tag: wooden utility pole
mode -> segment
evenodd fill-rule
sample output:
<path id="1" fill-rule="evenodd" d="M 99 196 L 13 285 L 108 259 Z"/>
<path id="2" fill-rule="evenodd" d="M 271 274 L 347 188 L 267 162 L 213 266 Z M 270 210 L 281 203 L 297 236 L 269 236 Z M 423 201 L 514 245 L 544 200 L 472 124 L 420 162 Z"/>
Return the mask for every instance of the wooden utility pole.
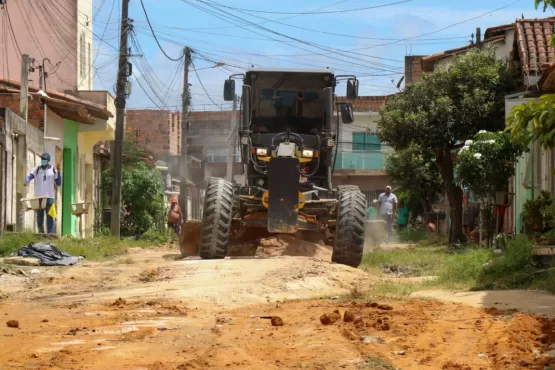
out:
<path id="1" fill-rule="evenodd" d="M 128 73 L 128 64 L 127 60 L 128 54 L 128 33 L 131 25 L 128 16 L 128 10 L 129 0 L 122 0 L 121 28 L 117 82 L 117 96 L 115 101 L 116 109 L 116 125 L 115 140 L 112 153 L 114 166 L 113 167 L 113 177 L 111 207 L 111 229 L 112 235 L 118 238 L 120 237 L 121 193 L 122 181 L 122 167 L 123 151 L 124 131 L 127 81 Z"/>
<path id="2" fill-rule="evenodd" d="M 226 174 L 226 179 L 231 182 L 233 179 L 233 169 L 234 157 L 236 145 L 236 139 L 237 135 L 236 134 L 238 126 L 238 120 L 236 119 L 237 101 L 237 95 L 235 94 L 234 96 L 232 109 L 231 132 L 226 144 L 228 145 L 227 161 Z"/>
<path id="3" fill-rule="evenodd" d="M 27 154 L 26 135 L 18 135 L 14 150 L 16 158 L 16 213 L 17 211 L 16 228 L 19 231 L 23 231 L 25 227 L 25 209 L 22 202 L 20 200 L 26 197 L 25 181 L 27 166 Z M 28 80 L 30 68 L 30 59 L 28 54 L 22 54 L 21 75 L 20 102 L 20 115 L 24 120 L 27 125 L 28 119 L 28 104 L 29 100 L 28 91 Z"/>
<path id="4" fill-rule="evenodd" d="M 188 174 L 188 146 L 187 137 L 189 122 L 188 117 L 188 113 L 190 102 L 190 97 L 188 77 L 189 67 L 191 60 L 191 49 L 185 46 L 184 51 L 184 80 L 183 85 L 182 106 L 181 127 L 182 131 L 181 140 L 180 190 L 179 205 L 183 214 L 184 221 L 188 221 L 188 194 L 187 190 Z"/>
<path id="5" fill-rule="evenodd" d="M 30 61 L 29 55 L 23 53 L 22 57 L 21 72 L 21 78 L 20 101 L 20 115 L 27 123 L 28 113 L 28 78 L 30 65 L 29 61 Z"/>

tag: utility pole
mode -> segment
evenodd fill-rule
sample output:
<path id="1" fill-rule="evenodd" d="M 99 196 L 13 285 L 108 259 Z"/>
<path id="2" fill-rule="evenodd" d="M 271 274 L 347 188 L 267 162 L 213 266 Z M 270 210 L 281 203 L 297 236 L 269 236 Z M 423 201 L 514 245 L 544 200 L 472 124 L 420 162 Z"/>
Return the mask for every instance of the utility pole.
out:
<path id="1" fill-rule="evenodd" d="M 181 126 L 182 130 L 181 141 L 181 154 L 180 177 L 180 188 L 179 205 L 183 214 L 184 222 L 188 220 L 188 194 L 187 190 L 188 174 L 188 153 L 187 146 L 188 148 L 187 136 L 189 123 L 188 114 L 190 99 L 189 85 L 188 78 L 189 66 L 191 62 L 191 49 L 185 46 L 184 51 L 184 80 L 183 84 L 182 107 Z"/>
<path id="2" fill-rule="evenodd" d="M 25 187 L 24 181 L 26 176 L 27 164 L 27 152 L 26 135 L 18 135 L 14 151 L 16 154 L 16 195 L 17 199 L 16 206 L 17 217 L 16 222 L 16 227 L 18 231 L 23 231 L 25 226 L 25 210 L 20 199 L 25 198 L 27 189 Z M 28 93 L 28 80 L 30 68 L 30 59 L 28 54 L 22 54 L 21 75 L 20 102 L 20 115 L 24 120 L 26 125 L 28 120 L 28 104 L 29 100 Z"/>
<path id="3" fill-rule="evenodd" d="M 236 115 L 237 105 L 237 95 L 235 94 L 233 99 L 231 127 L 231 132 L 226 144 L 228 145 L 227 161 L 226 174 L 226 179 L 231 182 L 233 179 L 233 162 L 235 151 L 236 135 L 237 127 L 238 127 Z"/>
<path id="4" fill-rule="evenodd" d="M 27 123 L 28 113 L 28 78 L 30 66 L 30 60 L 29 55 L 23 53 L 22 57 L 21 72 L 21 78 L 20 101 L 20 115 Z"/>
<path id="5" fill-rule="evenodd" d="M 118 70 L 117 81 L 117 96 L 115 101 L 116 109 L 116 125 L 115 140 L 111 156 L 113 156 L 113 173 L 112 196 L 111 203 L 112 207 L 111 212 L 111 234 L 119 239 L 120 235 L 121 198 L 122 176 L 122 168 L 123 150 L 124 130 L 126 99 L 126 92 L 128 72 L 128 65 L 127 61 L 128 53 L 128 33 L 131 23 L 128 17 L 128 10 L 129 0 L 122 0 L 121 27 Z"/>

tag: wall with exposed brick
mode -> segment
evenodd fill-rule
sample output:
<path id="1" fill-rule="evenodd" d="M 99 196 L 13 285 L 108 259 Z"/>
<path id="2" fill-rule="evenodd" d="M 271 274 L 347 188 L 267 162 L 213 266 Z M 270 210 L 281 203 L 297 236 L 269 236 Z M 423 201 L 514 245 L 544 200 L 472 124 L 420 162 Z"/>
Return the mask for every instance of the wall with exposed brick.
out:
<path id="1" fill-rule="evenodd" d="M 405 56 L 405 84 L 408 84 L 420 81 L 422 78 L 423 72 L 423 60 L 424 56 Z"/>
<path id="2" fill-rule="evenodd" d="M 346 102 L 351 103 L 353 107 L 353 111 L 358 112 L 379 112 L 381 107 L 392 95 L 387 95 L 385 96 L 360 96 L 355 100 L 349 99 L 345 97 L 337 97 L 337 102 Z"/>
<path id="3" fill-rule="evenodd" d="M 168 110 L 150 110 L 146 109 L 140 110 L 132 109 L 128 109 L 126 113 L 126 133 L 138 144 L 147 148 L 157 155 L 163 156 L 170 155 L 178 155 L 181 150 L 181 112 L 172 112 Z"/>

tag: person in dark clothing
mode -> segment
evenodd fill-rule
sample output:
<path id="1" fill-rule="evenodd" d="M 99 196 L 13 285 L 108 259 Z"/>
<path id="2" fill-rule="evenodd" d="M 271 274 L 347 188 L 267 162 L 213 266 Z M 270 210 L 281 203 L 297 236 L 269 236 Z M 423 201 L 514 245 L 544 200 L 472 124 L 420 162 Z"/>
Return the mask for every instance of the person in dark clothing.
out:
<path id="1" fill-rule="evenodd" d="M 171 198 L 171 205 L 168 214 L 168 227 L 169 227 L 173 228 L 178 236 L 180 235 L 181 227 L 183 221 L 183 217 L 182 212 L 178 204 L 177 203 L 177 199 L 173 198 L 172 200 Z"/>

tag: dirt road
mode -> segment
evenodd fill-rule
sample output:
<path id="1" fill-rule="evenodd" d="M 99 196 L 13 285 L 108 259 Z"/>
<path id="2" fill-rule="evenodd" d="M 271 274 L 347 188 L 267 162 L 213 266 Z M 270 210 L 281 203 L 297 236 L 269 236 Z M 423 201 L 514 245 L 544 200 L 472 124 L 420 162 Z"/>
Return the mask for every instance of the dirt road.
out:
<path id="1" fill-rule="evenodd" d="M 488 310 L 453 303 L 425 300 L 385 302 L 349 302 L 332 296 L 374 283 L 376 279 L 359 270 L 329 263 L 330 250 L 325 247 L 306 245 L 292 247 L 284 240 L 277 243 L 269 241 L 257 258 L 231 258 L 221 261 L 179 260 L 176 249 L 131 250 L 128 254 L 110 262 L 100 263 L 85 262 L 70 268 L 39 268 L 40 273 L 32 275 L 27 267 L 28 277 L 0 274 L 0 318 L 0 369 L 287 369 L 543 369 L 546 362 L 555 363 L 551 341 L 555 342 L 554 323 L 540 317 L 508 311 Z M 342 317 L 332 325 L 322 325 L 321 316 L 325 314 L 332 318 L 337 310 Z M 273 326 L 271 320 L 262 317 L 280 316 L 284 326 Z M 8 327 L 9 320 L 16 320 L 19 328 Z M 312 257 L 284 256 L 280 254 L 307 255 Z M 327 299 L 308 299 L 323 296 Z"/>

